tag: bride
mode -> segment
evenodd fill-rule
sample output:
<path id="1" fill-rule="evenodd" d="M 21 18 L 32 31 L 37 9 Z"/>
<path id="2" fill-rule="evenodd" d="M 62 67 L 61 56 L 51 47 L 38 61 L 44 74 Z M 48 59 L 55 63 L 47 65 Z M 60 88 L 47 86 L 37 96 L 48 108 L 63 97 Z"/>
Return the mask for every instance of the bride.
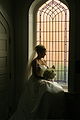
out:
<path id="1" fill-rule="evenodd" d="M 17 109 L 14 114 L 11 118 L 10 120 L 39 120 L 40 118 L 45 119 L 43 118 L 47 119 L 54 118 L 63 117 L 64 109 L 64 91 L 62 87 L 60 85 L 53 81 L 53 82 L 48 80 L 44 78 L 43 74 L 44 72 L 48 67 L 45 60 L 44 61 L 44 57 L 46 54 L 46 48 L 42 45 L 37 45 L 35 48 L 35 52 L 37 53 L 37 57 L 32 60 L 28 67 L 27 72 L 27 74 L 30 70 L 30 65 L 32 69 L 32 73 L 31 75 L 28 79 L 26 83 L 24 92 L 21 96 Z M 49 110 L 50 108 L 51 112 Z"/>

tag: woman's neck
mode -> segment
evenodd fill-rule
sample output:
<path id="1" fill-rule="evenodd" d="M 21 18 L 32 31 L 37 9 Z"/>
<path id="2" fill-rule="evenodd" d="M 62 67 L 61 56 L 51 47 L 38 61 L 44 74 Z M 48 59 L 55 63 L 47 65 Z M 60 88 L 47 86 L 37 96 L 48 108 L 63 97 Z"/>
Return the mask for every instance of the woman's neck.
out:
<path id="1" fill-rule="evenodd" d="M 37 56 L 37 59 L 41 60 L 41 57 L 39 56 Z"/>

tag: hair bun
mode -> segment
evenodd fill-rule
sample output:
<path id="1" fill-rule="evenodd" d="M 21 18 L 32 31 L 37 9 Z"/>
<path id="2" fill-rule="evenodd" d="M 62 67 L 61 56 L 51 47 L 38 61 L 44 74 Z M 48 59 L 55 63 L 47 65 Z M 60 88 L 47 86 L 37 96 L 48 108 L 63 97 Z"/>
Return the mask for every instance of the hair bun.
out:
<path id="1" fill-rule="evenodd" d="M 35 49 L 37 53 L 42 52 L 46 50 L 45 46 L 40 44 L 41 45 L 37 45 L 35 48 Z"/>

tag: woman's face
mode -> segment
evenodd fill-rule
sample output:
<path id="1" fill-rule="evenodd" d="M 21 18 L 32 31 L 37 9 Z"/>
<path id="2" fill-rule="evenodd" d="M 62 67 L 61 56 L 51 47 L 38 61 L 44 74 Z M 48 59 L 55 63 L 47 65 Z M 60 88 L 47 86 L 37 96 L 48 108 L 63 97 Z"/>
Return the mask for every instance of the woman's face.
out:
<path id="1" fill-rule="evenodd" d="M 46 54 L 46 50 L 41 53 L 39 53 L 39 55 L 41 58 L 45 58 L 44 57 Z"/>

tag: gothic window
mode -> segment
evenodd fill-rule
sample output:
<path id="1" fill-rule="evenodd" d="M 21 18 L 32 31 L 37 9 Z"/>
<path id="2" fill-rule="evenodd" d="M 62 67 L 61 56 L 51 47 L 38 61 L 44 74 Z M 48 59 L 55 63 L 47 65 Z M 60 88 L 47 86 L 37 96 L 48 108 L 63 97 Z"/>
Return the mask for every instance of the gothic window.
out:
<path id="1" fill-rule="evenodd" d="M 69 10 L 67 6 L 60 1 L 58 0 L 49 0 L 46 2 L 40 7 L 39 8 L 37 12 L 37 31 L 36 38 L 37 44 L 41 44 L 45 46 L 47 50 L 47 54 L 45 58 L 47 61 L 47 65 L 51 67 L 53 65 L 55 65 L 57 75 L 56 76 L 55 82 L 56 81 L 66 88 L 68 87 L 68 71 L 69 55 Z"/>

